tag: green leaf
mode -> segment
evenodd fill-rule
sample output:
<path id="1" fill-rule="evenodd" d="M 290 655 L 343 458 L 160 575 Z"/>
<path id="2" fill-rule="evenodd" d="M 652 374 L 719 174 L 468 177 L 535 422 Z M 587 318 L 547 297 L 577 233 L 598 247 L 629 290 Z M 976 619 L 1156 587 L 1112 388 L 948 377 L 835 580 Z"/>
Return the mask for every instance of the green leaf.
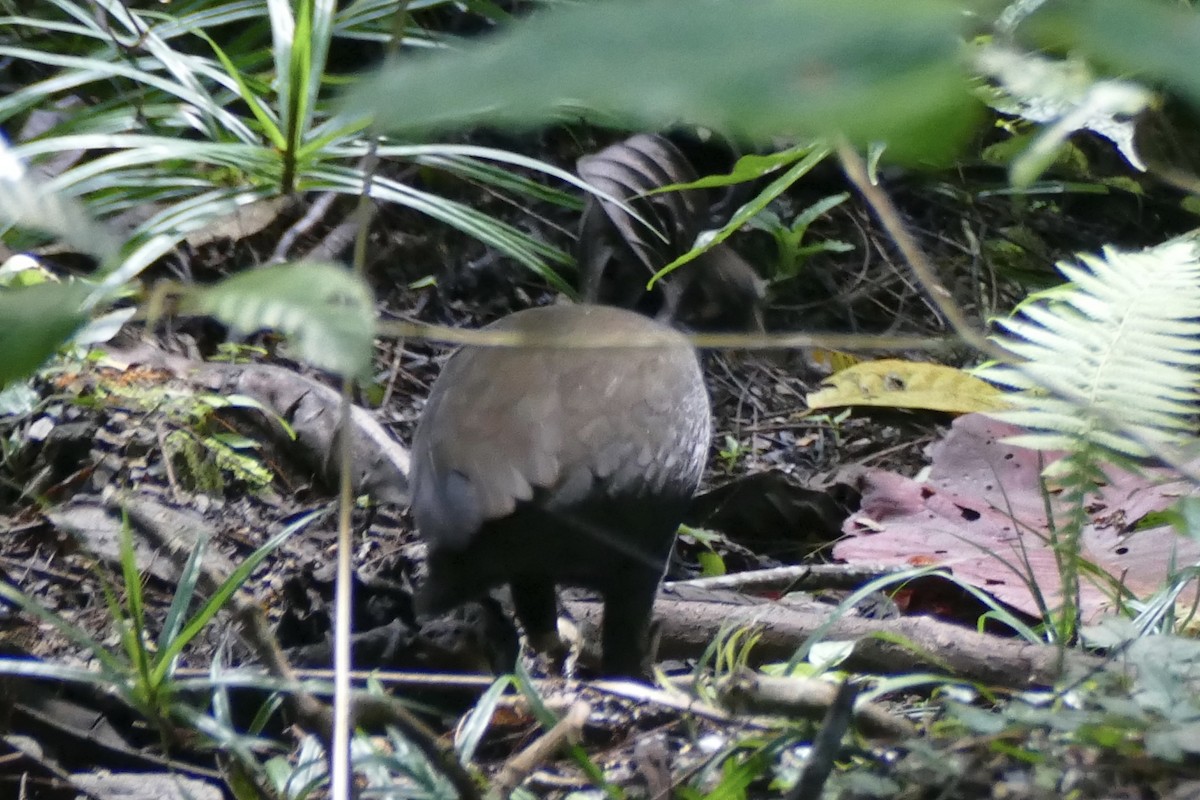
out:
<path id="1" fill-rule="evenodd" d="M 1034 15 L 1029 22 L 1030 29 L 1038 40 L 1059 49 L 1081 52 L 1124 73 L 1133 73 L 1136 77 L 1160 79 L 1196 104 L 1200 104 L 1200 72 L 1196 68 L 1196 55 L 1200 50 L 1200 15 L 1190 5 L 1134 0 L 1075 0 L 1071 2 L 1048 4 L 1045 10 Z"/>
<path id="2" fill-rule="evenodd" d="M 844 192 L 826 197 L 818 201 L 807 208 L 793 220 L 790 226 L 792 231 L 801 232 L 807 229 L 812 223 L 832 209 L 849 199 L 850 194 Z"/>
<path id="3" fill-rule="evenodd" d="M 30 373 L 57 351 L 75 331 L 87 321 L 88 317 L 82 306 L 90 290 L 81 283 L 44 283 L 19 289 L 0 291 L 0 388 Z"/>
<path id="4" fill-rule="evenodd" d="M 145 684 L 150 672 L 151 656 L 146 645 L 146 622 L 143 589 L 134 544 L 132 527 L 127 516 L 123 516 L 119 546 L 119 557 L 124 584 L 125 612 L 119 623 L 127 653 L 147 697 L 153 696 L 157 687 Z"/>
<path id="5" fill-rule="evenodd" d="M 829 153 L 829 146 L 819 145 L 807 151 L 806 155 L 780 176 L 775 179 L 754 198 L 739 208 L 722 228 L 703 237 L 703 241 L 662 268 L 647 283 L 648 288 L 675 269 L 723 242 L 762 211 L 774 200 L 820 163 Z"/>
<path id="6" fill-rule="evenodd" d="M 56 235 L 83 252 L 103 260 L 115 254 L 119 246 L 119 240 L 105 228 L 94 221 L 79 203 L 70 197 L 51 190 L 43 183 L 34 179 L 26 170 L 20 158 L 0 134 L 0 222 Z"/>
<path id="7" fill-rule="evenodd" d="M 264 134 L 275 148 L 282 151 L 286 148 L 284 136 L 275 120 L 271 118 L 261 99 L 249 86 L 236 66 L 220 46 L 206 32 L 198 30 L 196 34 L 207 42 L 212 49 L 230 77 L 236 83 L 240 97 L 257 120 Z"/>
<path id="8" fill-rule="evenodd" d="M 70 641 L 94 657 L 100 669 L 99 673 L 92 672 L 92 680 L 98 681 L 101 677 L 119 683 L 128 672 L 127 666 L 109 652 L 101 643 L 94 639 L 83 629 L 56 613 L 44 607 L 41 602 L 8 583 L 0 580 L 0 598 L 54 629 Z M 15 671 L 13 663 L 0 658 L 0 674 L 38 674 L 33 672 L 23 673 Z M 31 668 L 38 664 L 42 667 L 51 667 L 36 661 L 26 661 L 20 660 Z"/>
<path id="9" fill-rule="evenodd" d="M 752 181 L 790 165 L 813 152 L 818 150 L 828 154 L 830 148 L 822 142 L 789 148 L 769 154 L 750 154 L 741 156 L 727 174 L 705 176 L 695 181 L 681 184 L 670 184 L 654 190 L 653 194 L 689 189 L 716 188 Z"/>
<path id="10" fill-rule="evenodd" d="M 266 328 L 278 330 L 293 338 L 305 360 L 317 367 L 356 377 L 364 376 L 369 369 L 374 340 L 375 318 L 372 292 L 365 282 L 342 267 L 327 263 L 298 263 L 263 268 L 239 274 L 211 287 L 195 290 L 184 297 L 181 306 L 185 313 L 210 314 L 244 335 Z"/>
<path id="11" fill-rule="evenodd" d="M 499 676 L 476 703 L 458 730 L 456 737 L 456 748 L 463 763 L 470 763 L 475 757 L 477 748 L 485 735 L 491 727 L 492 720 L 497 706 L 504 694 L 511 688 L 516 686 L 516 681 L 511 675 Z"/>
<path id="12" fill-rule="evenodd" d="M 415 58 L 384 69 L 351 92 L 346 105 L 354 113 L 375 113 L 382 127 L 413 132 L 481 124 L 531 127 L 588 111 L 600 117 L 616 117 L 633 127 L 663 127 L 685 120 L 740 136 L 762 139 L 775 135 L 821 136 L 841 133 L 860 143 L 887 138 L 890 153 L 903 158 L 945 157 L 969 134 L 977 108 L 958 58 L 965 18 L 958 4 L 933 0 L 883 4 L 872 0 L 764 0 L 752 3 L 698 3 L 693 0 L 613 0 L 554 8 L 454 53 Z"/>
<path id="13" fill-rule="evenodd" d="M 165 647 L 158 655 L 151 677 L 155 685 L 161 684 L 171 671 L 175 660 L 182 651 L 206 626 L 265 559 L 298 530 L 306 526 L 320 514 L 313 512 L 302 517 L 286 527 L 256 550 L 236 568 L 206 601 L 199 611 L 193 615 L 176 635 L 169 639 Z"/>
<path id="14" fill-rule="evenodd" d="M 514 227 L 462 203 L 422 191 L 406 184 L 377 175 L 370 184 L 370 196 L 374 199 L 406 206 L 456 228 L 513 258 L 551 284 L 553 288 L 571 297 L 575 296 L 575 289 L 548 264 L 548 260 L 569 264 L 570 258 L 551 246 L 537 240 Z M 301 189 L 307 191 L 332 191 L 358 194 L 365 182 L 362 171 L 329 167 L 309 170 Z"/>
<path id="15" fill-rule="evenodd" d="M 1016 409 L 994 415 L 1031 431 L 1008 441 L 1036 449 L 1059 449 L 1078 452 L 1087 447 L 1099 447 L 1110 458 L 1153 456 L 1145 441 L 1174 445 L 1190 438 L 1200 397 L 1196 390 L 1200 353 L 1200 242 L 1181 238 L 1140 252 L 1105 248 L 1103 257 L 1081 255 L 1078 265 L 1063 261 L 1057 267 L 1071 283 L 1037 295 L 1021 305 L 1013 317 L 996 321 L 1000 332 L 994 339 L 1015 357 L 1012 364 L 987 364 L 975 373 L 1014 391 L 1007 396 Z M 1121 430 L 1109 430 L 1114 422 L 1122 425 Z"/>
<path id="16" fill-rule="evenodd" d="M 186 614 L 195 596 L 196 588 L 200 578 L 208 544 L 208 538 L 200 538 L 192 550 L 181 573 L 158 639 L 157 648 L 158 660 L 162 661 L 162 654 L 167 651 L 171 643 L 179 634 L 186 620 Z"/>
<path id="17" fill-rule="evenodd" d="M 725 575 L 727 571 L 724 561 L 718 553 L 710 551 L 703 551 L 698 554 L 697 558 L 702 570 L 702 577 L 713 577 Z"/>
<path id="18" fill-rule="evenodd" d="M 513 676 L 518 690 L 525 698 L 529 704 L 532 714 L 545 729 L 550 730 L 558 722 L 558 718 L 545 704 L 520 661 Z M 564 752 L 571 757 L 592 783 L 603 790 L 609 798 L 622 798 L 617 789 L 606 781 L 604 772 L 593 762 L 588 753 L 581 745 L 568 742 L 563 747 Z"/>

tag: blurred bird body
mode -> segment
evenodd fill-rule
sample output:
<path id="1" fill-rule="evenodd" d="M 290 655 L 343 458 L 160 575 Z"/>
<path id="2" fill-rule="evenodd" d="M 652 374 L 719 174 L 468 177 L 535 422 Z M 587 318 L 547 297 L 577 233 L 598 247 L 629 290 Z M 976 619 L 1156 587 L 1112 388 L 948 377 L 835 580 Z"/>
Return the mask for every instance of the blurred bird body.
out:
<path id="1" fill-rule="evenodd" d="M 681 520 L 701 477 L 710 438 L 710 406 L 696 355 L 682 334 L 630 311 L 601 306 L 554 306 L 518 312 L 490 326 L 489 330 L 515 332 L 527 342 L 519 347 L 464 347 L 448 361 L 432 390 L 413 441 L 412 504 L 417 527 L 429 550 L 429 574 L 417 600 L 422 613 L 442 613 L 499 585 L 510 584 L 516 612 L 532 644 L 540 648 L 557 643 L 555 584 L 581 586 L 600 592 L 605 601 L 602 669 L 607 675 L 643 674 L 650 610 Z"/>

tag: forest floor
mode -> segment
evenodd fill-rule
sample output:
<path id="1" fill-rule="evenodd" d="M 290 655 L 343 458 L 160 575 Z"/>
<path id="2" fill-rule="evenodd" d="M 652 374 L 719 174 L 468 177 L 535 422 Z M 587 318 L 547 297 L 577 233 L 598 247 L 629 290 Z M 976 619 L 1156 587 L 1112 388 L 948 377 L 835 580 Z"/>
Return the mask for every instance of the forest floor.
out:
<path id="1" fill-rule="evenodd" d="M 112 609 L 129 595 L 122 569 L 122 527 L 133 528 L 144 606 L 140 623 L 155 638 L 169 616 L 187 551 L 205 539 L 210 567 L 238 565 L 281 528 L 317 512 L 255 569 L 244 586 L 296 668 L 328 667 L 336 528 L 330 450 L 268 434 L 273 415 L 220 403 L 249 367 L 275 366 L 265 396 L 293 397 L 329 380 L 289 358 L 286 344 L 266 335 L 230 344 L 212 323 L 169 319 L 150 330 L 132 325 L 90 359 L 61 359 L 41 377 L 36 411 L 5 423 L 4 437 L 17 443 L 0 466 L 0 569 L 9 582 L 102 647 L 121 653 L 123 634 Z M 831 371 L 823 351 L 706 351 L 703 360 L 716 418 L 710 463 L 667 580 L 832 562 L 829 551 L 858 502 L 857 476 L 870 467 L 915 477 L 952 422 L 948 413 L 879 408 L 811 412 L 805 400 Z M 854 670 L 890 690 L 872 701 L 897 726 L 880 737 L 851 738 L 837 751 L 835 782 L 843 797 L 1178 798 L 1200 796 L 1196 763 L 1151 757 L 1133 728 L 1106 724 L 1104 713 L 1044 694 L 1038 707 L 1028 672 L 999 685 L 963 666 L 944 671 L 886 653 Z M 579 760 L 587 755 L 611 784 L 645 797 L 675 786 L 683 797 L 769 797 L 794 780 L 826 711 L 740 712 L 729 694 L 740 665 L 782 664 L 815 631 L 775 617 L 760 651 L 723 628 L 738 600 L 681 586 L 670 599 L 699 632 L 693 641 L 667 619 L 658 648 L 665 684 L 651 693 L 554 679 L 539 660 L 522 656 L 547 705 L 561 714 L 582 698 L 592 710 L 573 757 L 551 755 L 533 766 L 526 787 L 537 796 L 561 796 L 596 785 Z M 1026 197 L 1004 194 L 1004 170 L 980 164 L 948 174 L 885 170 L 882 184 L 959 305 L 980 329 L 1032 290 L 1056 283 L 1055 261 L 1110 245 L 1134 248 L 1156 244 L 1195 225 L 1172 192 L 1110 188 Z M 448 738 L 492 680 L 454 681 L 436 675 L 495 663 L 517 636 L 506 616 L 486 607 L 429 631 L 416 624 L 410 601 L 423 556 L 403 503 L 383 502 L 354 512 L 356 666 L 399 696 L 424 704 L 424 720 Z M 774 275 L 775 242 L 762 230 L 744 230 L 730 240 L 768 282 L 766 331 L 884 333 L 937 337 L 950 332 L 869 209 L 831 161 L 795 186 L 775 207 L 785 217 L 842 191 L 850 197 L 811 224 L 805 242 L 846 242 L 847 251 L 816 253 L 786 280 Z M 0 680 L 10 720 L 4 781 L 18 797 L 75 797 L 66 775 L 106 768 L 118 773 L 169 772 L 232 785 L 234 768 L 173 725 L 169 734 L 145 725 L 101 683 L 48 684 L 13 676 Z M 475 328 L 516 309 L 559 300 L 539 277 L 413 212 L 381 209 L 371 226 L 368 271 L 383 317 Z M 355 398 L 397 441 L 406 444 L 448 348 L 425 341 L 380 341 L 374 382 Z M 186 275 L 202 283 L 257 265 L 307 209 L 292 207 L 244 235 L 228 232 L 161 265 L 158 277 Z M 971 647 L 982 605 L 959 589 L 931 580 L 877 601 L 878 611 L 856 615 L 886 632 L 896 618 L 932 615 Z M 8 611 L 1 640 L 6 654 L 91 669 L 103 660 L 48 618 Z M 516 207 L 466 182 L 446 192 L 570 251 L 578 213 L 547 204 Z M 539 731 L 536 710 L 509 693 L 474 751 L 475 765 L 493 778 Z M 182 665 L 197 680 L 256 660 L 230 615 L 220 615 L 183 653 Z M 835 580 L 808 592 L 758 591 L 775 613 L 823 620 L 850 591 Z M 572 169 L 581 152 L 577 133 L 553 131 L 534 138 L 495 142 Z M 247 726 L 268 695 L 252 689 L 227 694 L 222 717 L 191 688 L 196 709 Z M 961 346 L 933 356 L 952 366 L 972 366 L 979 358 Z M 298 733 L 274 716 L 262 734 L 295 744 Z M 585 639 L 595 603 L 571 596 Z M 337 224 L 324 219 L 299 240 L 315 247 Z M 223 372 L 195 376 L 196 362 L 224 358 Z M 336 396 L 313 413 L 336 418 Z M 924 647 L 929 641 L 914 627 L 902 635 Z M 888 357 L 929 359 L 928 353 L 891 353 Z M 718 633 L 725 645 L 704 653 Z"/>

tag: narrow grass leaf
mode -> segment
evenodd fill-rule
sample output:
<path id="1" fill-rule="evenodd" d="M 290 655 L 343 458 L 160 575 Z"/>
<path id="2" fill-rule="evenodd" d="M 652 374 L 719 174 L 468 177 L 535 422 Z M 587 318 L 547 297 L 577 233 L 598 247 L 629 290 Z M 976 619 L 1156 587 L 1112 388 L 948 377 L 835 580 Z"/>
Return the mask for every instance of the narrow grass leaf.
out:
<path id="1" fill-rule="evenodd" d="M 277 534 L 246 558 L 218 588 L 202 607 L 160 653 L 154 674 L 155 683 L 161 682 L 176 657 L 215 616 L 263 560 L 291 536 L 318 516 L 316 512 L 303 516 Z"/>
<path id="2" fill-rule="evenodd" d="M 203 559 L 208 547 L 208 538 L 202 538 L 196 543 L 179 577 L 178 583 L 161 630 L 158 642 L 158 650 L 160 654 L 168 648 L 170 642 L 178 635 L 184 624 L 187 612 L 195 595 L 195 590 L 203 569 Z"/>
<path id="3" fill-rule="evenodd" d="M 550 261 L 569 266 L 571 259 L 557 249 L 536 240 L 512 226 L 491 217 L 469 206 L 410 187 L 398 182 L 377 176 L 371 183 L 370 195 L 373 199 L 400 204 L 445 223 L 508 255 L 548 282 L 552 287 L 570 297 L 578 296 L 574 287 L 550 265 Z M 357 195 L 361 192 L 363 177 L 360 171 L 327 165 L 319 170 L 310 170 L 306 176 L 308 181 L 300 187 L 305 190 L 323 189 Z"/>
<path id="4" fill-rule="evenodd" d="M 53 663 L 34 658 L 0 658 L 0 675 L 17 676 L 82 684 L 99 687 L 104 687 L 111 682 L 109 673 Z"/>
<path id="5" fill-rule="evenodd" d="M 459 729 L 456 738 L 459 757 L 462 762 L 469 763 L 473 760 L 479 744 L 489 728 L 497 705 L 500 699 L 509 688 L 516 685 L 513 677 L 505 675 L 497 678 L 476 703 Z"/>
<path id="6" fill-rule="evenodd" d="M 237 67 L 218 44 L 203 31 L 197 30 L 197 34 L 208 43 L 232 80 L 236 83 L 239 95 L 259 123 L 262 132 L 274 147 L 282 151 L 286 149 L 286 140 L 276 120 L 272 118 L 263 104 L 257 92 L 251 90 Z"/>
<path id="7" fill-rule="evenodd" d="M 559 720 L 545 704 L 522 664 L 518 663 L 513 677 L 518 689 L 527 700 L 534 716 L 546 730 L 550 730 Z M 606 781 L 603 771 L 592 760 L 585 749 L 577 744 L 567 744 L 564 749 L 593 783 L 596 787 L 601 788 L 611 799 L 620 800 L 623 796 L 619 789 Z"/>
<path id="8" fill-rule="evenodd" d="M 115 616 L 121 627 L 127 653 L 149 697 L 153 695 L 157 682 L 147 685 L 146 681 L 150 677 L 152 657 L 146 647 L 147 635 L 141 574 L 133 541 L 133 532 L 127 516 L 123 515 L 119 545 L 119 558 L 125 590 L 124 616 Z"/>
<path id="9" fill-rule="evenodd" d="M 764 209 L 775 199 L 818 164 L 829 154 L 828 147 L 818 147 L 792 166 L 782 175 L 775 179 L 754 198 L 737 210 L 726 225 L 704 238 L 703 246 L 696 246 L 661 269 L 650 280 L 646 288 L 651 288 L 659 280 L 681 265 L 690 261 L 705 251 L 722 243 Z"/>
<path id="10" fill-rule="evenodd" d="M 0 597 L 57 630 L 69 640 L 96 658 L 105 676 L 111 680 L 120 680 L 127 672 L 127 668 L 101 644 L 82 629 L 41 605 L 38 601 L 8 583 L 0 581 Z"/>

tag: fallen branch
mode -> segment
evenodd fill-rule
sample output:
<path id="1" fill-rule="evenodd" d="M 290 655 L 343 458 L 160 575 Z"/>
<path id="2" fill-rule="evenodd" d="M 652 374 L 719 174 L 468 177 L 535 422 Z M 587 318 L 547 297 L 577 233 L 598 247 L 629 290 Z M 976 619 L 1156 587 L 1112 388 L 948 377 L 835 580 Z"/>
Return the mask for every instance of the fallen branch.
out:
<path id="1" fill-rule="evenodd" d="M 974 631 L 925 616 L 883 620 L 847 616 L 830 622 L 832 607 L 796 607 L 728 592 L 706 592 L 702 598 L 682 598 L 663 592 L 656 603 L 655 616 L 660 635 L 659 659 L 698 658 L 721 631 L 751 625 L 762 634 L 750 656 L 758 663 L 789 660 L 812 635 L 823 630 L 822 641 L 855 641 L 854 651 L 842 667 L 860 672 L 895 673 L 932 670 L 965 680 L 1018 689 L 1052 686 L 1059 678 L 1106 668 L 1103 658 L 1068 649 L 1060 672 L 1057 648 Z M 588 627 L 600 624 L 601 604 L 595 600 L 568 598 L 564 603 L 577 622 Z"/>

